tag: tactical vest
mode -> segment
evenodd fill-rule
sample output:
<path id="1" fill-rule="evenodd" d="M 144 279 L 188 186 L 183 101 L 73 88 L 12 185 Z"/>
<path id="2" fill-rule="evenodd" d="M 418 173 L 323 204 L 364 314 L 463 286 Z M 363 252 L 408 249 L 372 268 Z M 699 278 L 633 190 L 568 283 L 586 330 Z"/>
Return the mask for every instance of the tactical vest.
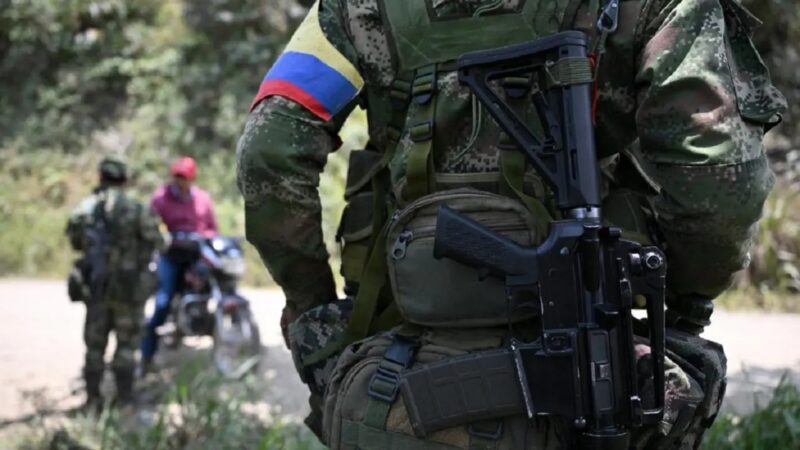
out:
<path id="1" fill-rule="evenodd" d="M 343 244 L 342 273 L 348 282 L 347 295 L 354 298 L 351 312 L 331 314 L 347 302 L 324 305 L 301 318 L 313 325 L 290 327 L 290 342 L 299 342 L 310 330 L 315 342 L 341 335 L 337 341 L 309 354 L 291 344 L 298 369 L 315 394 L 324 396 L 321 437 L 332 449 L 552 449 L 568 447 L 576 425 L 561 423 L 556 419 L 526 420 L 516 367 L 509 362 L 505 341 L 511 334 L 524 340 L 539 337 L 537 312 L 524 309 L 532 303 L 506 297 L 503 283 L 456 263 L 432 258 L 437 206 L 446 205 L 522 245 L 535 245 L 546 236 L 548 223 L 559 214 L 550 204 L 549 191 L 516 148 L 457 80 L 455 60 L 464 53 L 501 47 L 540 38 L 569 28 L 583 31 L 591 38 L 592 57 L 549 68 L 550 81 L 561 85 L 595 83 L 595 71 L 611 27 L 631 43 L 640 9 L 642 1 L 536 0 L 470 2 L 439 0 L 378 0 L 388 34 L 396 76 L 391 88 L 392 114 L 370 116 L 370 130 L 378 130 L 388 138 L 372 140 L 373 146 L 351 154 L 346 193 L 348 204 L 337 236 Z M 725 368 L 716 349 L 702 354 L 672 344 L 671 358 L 689 363 L 682 365 L 692 380 L 717 380 L 703 383 L 701 393 L 685 406 L 666 443 L 687 431 L 685 424 L 714 416 L 724 389 L 718 381 Z M 530 83 L 509 77 L 494 86 L 517 113 L 535 128 L 540 122 L 528 99 Z M 645 230 L 644 218 L 630 198 L 606 196 L 602 204 L 607 215 L 616 208 L 632 210 L 633 223 L 616 225 L 631 230 Z M 388 99 L 368 84 L 365 103 L 382 106 Z M 697 367 L 714 367 L 713 373 L 698 374 Z M 350 316 L 343 332 L 337 320 Z M 648 242 L 648 236 L 631 235 L 635 241 Z M 646 441 L 637 443 L 634 448 L 652 448 Z M 608 16 L 610 4 L 620 7 Z"/>
<path id="2" fill-rule="evenodd" d="M 595 33 L 601 6 L 601 0 L 526 0 L 487 2 L 467 9 L 461 2 L 380 0 L 381 12 L 388 34 L 396 76 L 391 88 L 392 115 L 369 118 L 386 129 L 386 146 L 382 149 L 369 148 L 351 153 L 346 192 L 347 204 L 337 236 L 342 244 L 342 271 L 350 295 L 356 294 L 356 306 L 349 326 L 347 342 L 355 341 L 405 320 L 425 326 L 471 326 L 498 325 L 508 320 L 504 305 L 467 310 L 446 299 L 461 295 L 465 304 L 479 304 L 478 298 L 502 296 L 502 284 L 491 280 L 477 281 L 473 272 L 455 263 L 437 262 L 435 271 L 416 257 L 430 254 L 432 247 L 432 215 L 437 205 L 443 203 L 478 214 L 481 221 L 506 230 L 509 236 L 529 246 L 546 236 L 548 222 L 552 219 L 548 190 L 518 151 L 465 87 L 458 84 L 455 61 L 461 54 L 520 43 L 568 29 L 584 30 L 593 40 L 592 50 L 602 53 L 607 34 Z M 540 123 L 527 94 L 526 79 L 507 78 L 498 88 L 521 115 L 536 127 Z M 592 83 L 592 61 L 586 60 L 551 69 L 552 83 Z M 635 21 L 641 7 L 638 1 L 622 2 L 623 19 Z M 367 104 L 381 104 L 381 97 L 368 89 Z M 453 283 L 441 283 L 442 276 L 457 281 L 458 291 L 452 291 Z M 459 190 L 466 187 L 480 191 L 477 197 Z M 466 314 L 447 320 L 453 308 Z M 424 293 L 409 287 L 422 285 Z"/>
<path id="3" fill-rule="evenodd" d="M 102 280 L 97 280 L 103 287 L 104 296 L 123 302 L 132 301 L 137 293 L 141 272 L 145 269 L 150 256 L 142 246 L 141 218 L 145 211 L 141 204 L 130 199 L 122 192 L 112 188 L 98 193 L 93 212 L 88 218 L 85 233 L 94 237 L 88 239 L 84 248 L 89 265 L 102 267 Z M 96 241 L 102 241 L 102 248 L 94 248 Z"/>
<path id="4" fill-rule="evenodd" d="M 495 278 L 479 278 L 475 270 L 451 261 L 432 259 L 436 208 L 444 203 L 523 245 L 534 245 L 546 236 L 548 223 L 553 217 L 548 204 L 549 191 L 513 145 L 467 89 L 458 83 L 455 60 L 464 53 L 502 47 L 532 40 L 568 29 L 579 29 L 592 37 L 594 50 L 601 52 L 608 33 L 595 34 L 601 0 L 528 0 L 487 2 L 469 9 L 457 2 L 417 1 L 381 0 L 379 4 L 388 34 L 396 76 L 391 88 L 392 115 L 370 118 L 386 129 L 387 142 L 384 149 L 369 148 L 351 153 L 346 192 L 347 205 L 338 234 L 342 247 L 342 272 L 355 303 L 343 338 L 304 359 L 299 366 L 314 367 L 338 353 L 346 345 L 402 323 L 406 330 L 441 329 L 467 329 L 484 330 L 525 321 L 538 313 L 524 309 L 531 302 L 507 303 L 503 283 Z M 400 338 L 384 347 L 374 374 L 361 382 L 369 385 L 370 398 L 364 423 L 333 426 L 330 446 L 348 440 L 341 433 L 377 433 L 374 437 L 386 441 L 373 447 L 382 449 L 391 433 L 381 432 L 398 391 L 397 372 L 411 365 L 415 354 L 413 345 Z M 497 88 L 517 112 L 535 127 L 540 123 L 530 100 L 527 79 L 506 78 Z M 577 84 L 594 82 L 593 61 L 588 58 L 550 69 L 551 83 Z M 639 9 L 639 2 L 626 2 L 628 14 L 634 21 Z M 367 89 L 367 104 L 376 105 L 385 100 Z M 434 359 L 425 348 L 416 353 L 417 360 Z M 438 427 L 460 423 L 456 420 L 445 420 Z M 341 359 L 336 370 L 345 372 Z M 613 12 L 615 30 L 618 10 Z M 352 386 L 360 381 L 345 381 Z M 342 416 L 332 410 L 328 415 Z"/>

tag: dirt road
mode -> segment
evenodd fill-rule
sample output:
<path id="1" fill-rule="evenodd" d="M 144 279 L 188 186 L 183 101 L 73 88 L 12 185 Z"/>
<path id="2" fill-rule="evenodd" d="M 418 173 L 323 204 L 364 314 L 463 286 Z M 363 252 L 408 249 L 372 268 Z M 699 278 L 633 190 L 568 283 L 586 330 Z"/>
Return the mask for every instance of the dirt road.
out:
<path id="1" fill-rule="evenodd" d="M 0 421 L 12 419 L 33 411 L 38 398 L 56 399 L 59 407 L 67 408 L 78 404 L 82 399 L 80 375 L 83 354 L 82 331 L 84 308 L 82 304 L 71 304 L 67 298 L 63 283 L 59 281 L 4 279 L 0 281 Z M 754 394 L 762 396 L 778 383 L 782 375 L 788 371 L 795 382 L 800 383 L 800 346 L 794 344 L 800 329 L 800 315 L 745 313 L 731 313 L 720 311 L 715 314 L 714 322 L 706 336 L 724 344 L 729 358 L 729 386 L 725 409 L 743 411 L 752 408 Z M 306 390 L 294 371 L 289 353 L 284 349 L 278 323 L 283 301 L 280 291 L 244 289 L 244 294 L 251 299 L 257 320 L 262 329 L 262 340 L 266 355 L 259 374 L 268 381 L 264 399 L 292 419 L 299 420 L 306 412 Z M 207 348 L 209 341 L 201 339 L 189 342 L 190 347 Z M 174 359 L 175 355 L 165 350 L 165 359 Z"/>

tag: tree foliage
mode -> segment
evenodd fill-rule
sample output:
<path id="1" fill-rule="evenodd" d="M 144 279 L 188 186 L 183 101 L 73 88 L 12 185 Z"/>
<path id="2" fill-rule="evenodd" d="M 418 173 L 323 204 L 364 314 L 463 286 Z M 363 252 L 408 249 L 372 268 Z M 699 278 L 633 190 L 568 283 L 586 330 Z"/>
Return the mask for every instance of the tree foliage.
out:
<path id="1" fill-rule="evenodd" d="M 4 0 L 0 13 L 0 145 L 27 151 L 41 149 L 77 153 L 96 143 L 97 134 L 118 127 L 123 135 L 121 147 L 113 150 L 182 148 L 185 152 L 201 156 L 224 147 L 230 147 L 240 129 L 239 120 L 262 75 L 286 40 L 302 10 L 289 0 L 194 0 L 172 1 L 150 0 Z"/>

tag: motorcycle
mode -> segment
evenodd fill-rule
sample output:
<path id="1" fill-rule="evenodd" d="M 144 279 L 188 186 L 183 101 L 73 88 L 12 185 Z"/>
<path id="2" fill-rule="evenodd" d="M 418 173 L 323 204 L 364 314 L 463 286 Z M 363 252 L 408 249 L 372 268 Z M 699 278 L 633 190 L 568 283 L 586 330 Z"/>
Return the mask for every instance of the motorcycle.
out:
<path id="1" fill-rule="evenodd" d="M 173 259 L 185 261 L 188 265 L 182 284 L 172 302 L 169 316 L 161 334 L 165 344 L 174 348 L 180 345 L 184 336 L 209 336 L 213 337 L 212 361 L 217 370 L 227 378 L 239 378 L 258 365 L 261 348 L 259 328 L 253 317 L 248 300 L 238 293 L 237 284 L 245 270 L 244 254 L 238 240 L 230 237 L 205 238 L 194 233 L 173 233 L 168 252 Z"/>

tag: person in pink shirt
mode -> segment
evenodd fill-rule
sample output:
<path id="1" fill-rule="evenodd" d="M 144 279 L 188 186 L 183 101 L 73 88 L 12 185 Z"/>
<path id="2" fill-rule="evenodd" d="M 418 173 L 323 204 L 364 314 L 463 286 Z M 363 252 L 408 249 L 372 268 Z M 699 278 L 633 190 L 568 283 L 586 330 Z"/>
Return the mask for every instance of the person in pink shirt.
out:
<path id="1" fill-rule="evenodd" d="M 192 257 L 190 249 L 180 244 L 189 236 L 194 235 L 210 238 L 218 234 L 218 230 L 212 200 L 207 192 L 194 185 L 198 168 L 192 158 L 184 156 L 177 159 L 170 167 L 172 181 L 158 188 L 154 193 L 151 200 L 151 208 L 159 216 L 173 237 L 173 244 L 158 260 L 158 285 L 154 312 L 148 321 L 141 347 L 142 357 L 142 365 L 145 370 L 150 366 L 158 346 L 158 336 L 155 329 L 164 323 L 167 317 L 171 300 L 177 289 L 183 275 L 196 258 Z"/>
<path id="2" fill-rule="evenodd" d="M 170 233 L 183 232 L 200 234 L 205 237 L 212 237 L 218 234 L 218 230 L 213 208 L 213 203 L 208 193 L 193 184 L 196 177 L 196 163 L 191 157 L 181 157 L 172 164 L 170 170 L 173 177 L 173 181 L 158 188 L 153 195 L 151 201 L 151 208 L 160 216 Z"/>

